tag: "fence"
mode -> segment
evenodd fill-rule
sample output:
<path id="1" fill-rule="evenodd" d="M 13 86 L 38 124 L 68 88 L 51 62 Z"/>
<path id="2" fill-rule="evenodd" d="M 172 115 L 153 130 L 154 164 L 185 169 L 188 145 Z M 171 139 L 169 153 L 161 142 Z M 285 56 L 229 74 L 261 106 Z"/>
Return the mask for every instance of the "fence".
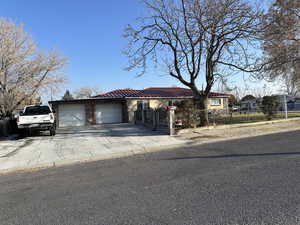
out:
<path id="1" fill-rule="evenodd" d="M 159 130 L 164 131 L 169 133 L 168 129 L 169 127 L 169 114 L 167 109 L 159 108 L 161 109 L 155 109 L 141 110 L 135 111 L 135 123 L 140 124 L 142 124 L 153 129 L 154 130 Z"/>
<path id="2" fill-rule="evenodd" d="M 208 117 L 208 121 L 209 125 L 213 126 L 217 125 L 236 124 L 256 122 L 265 121 L 272 119 L 272 120 L 289 118 L 293 118 L 300 117 L 300 111 L 279 111 L 275 110 L 268 113 L 270 114 L 265 114 L 260 110 L 251 109 L 251 110 L 207 110 Z M 175 127 L 179 128 L 191 128 L 196 127 L 200 125 L 200 116 L 203 111 L 192 109 L 179 109 L 175 111 Z"/>
<path id="3" fill-rule="evenodd" d="M 205 111 L 208 117 L 208 125 L 211 126 L 231 124 L 238 124 L 258 122 L 265 121 L 272 119 L 272 120 L 290 118 L 295 118 L 300 117 L 300 111 L 286 111 L 275 110 L 268 113 L 264 113 L 260 110 L 230 110 L 226 109 L 218 110 L 207 110 L 207 111 L 198 110 L 193 107 L 187 107 L 183 108 L 159 109 L 153 110 L 153 109 L 138 111 L 135 112 L 135 122 L 138 124 L 142 124 L 155 130 L 162 130 L 172 135 L 177 130 L 188 128 L 195 128 L 200 126 L 201 115 L 203 115 Z"/>
<path id="4" fill-rule="evenodd" d="M 4 118 L 6 119 L 1 119 L 0 122 L 0 137 L 6 137 L 12 134 L 18 133 L 17 132 L 17 127 L 16 120 L 8 119 L 10 118 Z"/>

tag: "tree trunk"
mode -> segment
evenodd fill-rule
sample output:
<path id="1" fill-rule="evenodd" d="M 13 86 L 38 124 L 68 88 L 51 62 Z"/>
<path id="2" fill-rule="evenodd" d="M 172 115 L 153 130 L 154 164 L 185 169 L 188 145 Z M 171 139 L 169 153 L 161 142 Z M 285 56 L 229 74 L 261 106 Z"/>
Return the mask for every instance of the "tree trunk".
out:
<path id="1" fill-rule="evenodd" d="M 195 97 L 195 103 L 196 109 L 200 110 L 199 111 L 200 121 L 200 126 L 207 126 L 209 125 L 208 112 L 208 96 L 203 95 L 201 94 L 197 94 Z"/>

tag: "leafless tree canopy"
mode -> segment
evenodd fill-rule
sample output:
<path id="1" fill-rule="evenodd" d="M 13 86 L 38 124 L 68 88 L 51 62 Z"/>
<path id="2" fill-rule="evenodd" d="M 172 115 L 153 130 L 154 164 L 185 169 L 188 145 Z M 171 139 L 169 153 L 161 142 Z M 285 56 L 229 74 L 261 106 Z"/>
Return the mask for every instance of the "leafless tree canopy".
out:
<path id="1" fill-rule="evenodd" d="M 102 92 L 98 89 L 100 88 L 94 87 L 87 86 L 79 88 L 78 89 L 74 91 L 75 98 L 80 99 L 86 98 L 90 98 L 96 95 L 101 93 Z"/>
<path id="2" fill-rule="evenodd" d="M 253 48 L 257 48 L 257 36 L 261 29 L 261 21 L 262 11 L 255 7 L 245 0 L 145 0 L 143 1 L 148 11 L 149 15 L 138 19 L 138 25 L 135 27 L 128 25 L 124 36 L 129 39 L 129 44 L 126 53 L 129 58 L 129 70 L 136 68 L 140 70 L 140 74 L 145 73 L 149 61 L 162 63 L 166 66 L 168 74 L 190 88 L 199 100 L 199 104 L 201 108 L 206 109 L 208 95 L 215 82 L 219 79 L 223 79 L 231 74 L 227 71 L 234 70 L 240 70 L 246 72 L 253 72 L 262 69 L 255 52 Z M 205 85 L 200 89 L 197 85 L 197 80 L 204 81 Z M 202 121 L 203 126 L 206 121 Z"/>
<path id="3" fill-rule="evenodd" d="M 2 18 L 0 21 L 0 115 L 5 116 L 9 115 L 24 101 L 33 96 L 39 95 L 43 91 L 50 87 L 55 90 L 58 86 L 66 81 L 65 77 L 62 75 L 61 70 L 66 63 L 66 59 L 62 57 L 56 52 L 43 53 L 38 51 L 35 43 L 29 34 L 24 31 L 22 26 L 20 26 L 13 22 Z"/>
<path id="4" fill-rule="evenodd" d="M 296 85 L 300 80 L 300 6 L 300 1 L 290 0 L 276 0 L 269 10 L 269 11 L 265 19 L 266 28 L 264 34 L 264 47 L 266 59 L 268 63 L 268 67 L 266 67 L 267 76 L 270 80 L 280 77 L 288 83 L 290 87 Z"/>

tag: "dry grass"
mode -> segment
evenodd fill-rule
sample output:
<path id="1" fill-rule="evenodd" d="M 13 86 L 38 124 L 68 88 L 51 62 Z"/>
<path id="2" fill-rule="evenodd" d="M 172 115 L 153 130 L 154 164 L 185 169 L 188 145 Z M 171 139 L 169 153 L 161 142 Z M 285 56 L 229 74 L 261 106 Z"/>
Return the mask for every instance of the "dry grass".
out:
<path id="1" fill-rule="evenodd" d="M 246 113 L 238 114 L 240 113 L 235 113 L 235 114 L 223 116 L 221 116 L 215 119 L 213 119 L 213 117 L 211 122 L 214 123 L 214 121 L 217 125 L 226 124 L 234 124 L 251 123 L 264 121 L 268 121 L 267 120 L 266 116 L 262 113 Z M 285 114 L 283 112 L 279 112 L 274 116 L 273 120 L 283 119 L 285 118 Z M 288 118 L 295 118 L 300 117 L 300 112 L 289 112 L 288 114 Z"/>

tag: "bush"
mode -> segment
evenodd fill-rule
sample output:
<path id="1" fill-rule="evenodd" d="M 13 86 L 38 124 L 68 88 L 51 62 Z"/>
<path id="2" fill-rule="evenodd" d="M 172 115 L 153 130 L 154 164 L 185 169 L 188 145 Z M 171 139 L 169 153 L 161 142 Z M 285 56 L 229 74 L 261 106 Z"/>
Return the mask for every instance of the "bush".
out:
<path id="1" fill-rule="evenodd" d="M 261 104 L 261 108 L 262 112 L 266 115 L 267 119 L 270 120 L 275 116 L 278 110 L 279 104 L 276 96 L 264 96 L 262 101 Z"/>
<path id="2" fill-rule="evenodd" d="M 193 103 L 193 102 L 186 100 L 184 102 L 183 100 L 180 104 L 176 104 L 177 108 L 175 112 L 175 121 L 177 121 L 179 123 L 180 120 L 181 128 L 194 128 L 198 126 L 199 126 L 199 120 L 200 122 L 199 113 L 200 112 Z"/>

